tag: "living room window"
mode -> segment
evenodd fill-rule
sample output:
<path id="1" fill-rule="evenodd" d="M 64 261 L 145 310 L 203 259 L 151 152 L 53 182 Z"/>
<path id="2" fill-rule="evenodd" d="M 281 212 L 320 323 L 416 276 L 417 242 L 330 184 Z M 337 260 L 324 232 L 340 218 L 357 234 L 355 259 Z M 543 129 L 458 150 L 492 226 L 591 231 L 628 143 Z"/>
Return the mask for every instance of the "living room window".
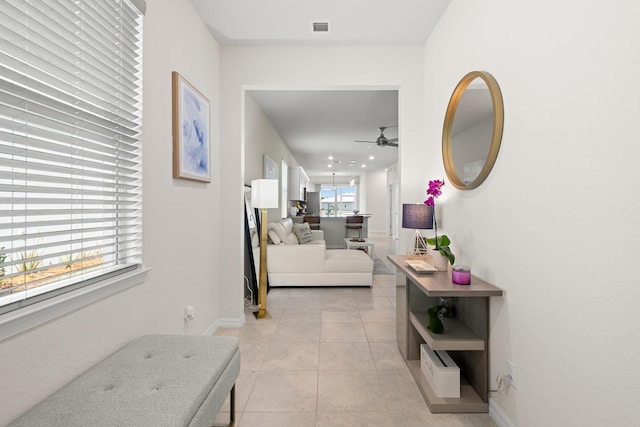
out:
<path id="1" fill-rule="evenodd" d="M 21 0 L 3 0 L 0 4 L 0 315 L 67 292 L 98 285 L 108 278 L 125 274 L 140 266 L 141 259 L 142 152 L 141 147 L 142 107 L 142 19 L 145 6 L 144 0 L 45 0 L 36 2 Z"/>

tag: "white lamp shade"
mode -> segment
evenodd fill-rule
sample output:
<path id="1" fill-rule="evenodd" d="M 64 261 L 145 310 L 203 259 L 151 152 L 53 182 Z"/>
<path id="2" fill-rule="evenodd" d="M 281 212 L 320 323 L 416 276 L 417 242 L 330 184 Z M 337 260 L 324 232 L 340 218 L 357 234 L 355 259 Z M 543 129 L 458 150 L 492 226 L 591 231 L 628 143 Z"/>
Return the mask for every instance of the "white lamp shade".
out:
<path id="1" fill-rule="evenodd" d="M 259 179 L 251 181 L 251 192 L 252 196 L 251 201 L 252 206 L 258 208 L 275 208 L 279 207 L 278 194 L 278 180 L 272 179 Z"/>

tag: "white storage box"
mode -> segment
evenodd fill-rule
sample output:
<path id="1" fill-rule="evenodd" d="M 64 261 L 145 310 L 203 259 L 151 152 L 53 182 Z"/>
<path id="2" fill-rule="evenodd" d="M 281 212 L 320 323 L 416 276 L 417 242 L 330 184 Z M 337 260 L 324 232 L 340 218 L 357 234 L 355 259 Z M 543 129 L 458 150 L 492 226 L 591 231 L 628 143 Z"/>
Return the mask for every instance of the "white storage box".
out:
<path id="1" fill-rule="evenodd" d="M 460 398 L 460 372 L 459 368 L 447 353 L 446 351 L 433 351 L 425 344 L 421 344 L 420 349 L 421 369 L 437 396 L 443 398 Z"/>

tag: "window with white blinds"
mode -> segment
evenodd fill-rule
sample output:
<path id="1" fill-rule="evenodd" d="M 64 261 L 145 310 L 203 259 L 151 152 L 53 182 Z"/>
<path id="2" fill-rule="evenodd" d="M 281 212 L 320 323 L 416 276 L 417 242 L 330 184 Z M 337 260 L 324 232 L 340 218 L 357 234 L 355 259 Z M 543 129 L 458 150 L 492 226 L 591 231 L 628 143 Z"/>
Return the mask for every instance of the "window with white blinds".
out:
<path id="1" fill-rule="evenodd" d="M 141 261 L 141 229 L 142 167 L 141 163 L 142 73 L 142 19 L 145 3 L 140 0 L 1 0 L 0 5 L 0 314 L 70 290 L 98 283 L 105 278 L 135 268 Z"/>

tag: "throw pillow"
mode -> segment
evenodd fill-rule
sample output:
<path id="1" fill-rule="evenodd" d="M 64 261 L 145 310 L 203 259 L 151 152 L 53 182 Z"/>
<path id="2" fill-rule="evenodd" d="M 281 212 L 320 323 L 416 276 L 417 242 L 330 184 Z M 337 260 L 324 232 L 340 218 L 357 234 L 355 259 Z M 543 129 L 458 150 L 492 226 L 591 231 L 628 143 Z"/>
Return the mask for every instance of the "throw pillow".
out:
<path id="1" fill-rule="evenodd" d="M 313 237 L 308 223 L 304 223 L 300 224 L 294 224 L 293 229 L 294 233 L 296 236 L 300 244 L 308 243 L 312 241 Z"/>

